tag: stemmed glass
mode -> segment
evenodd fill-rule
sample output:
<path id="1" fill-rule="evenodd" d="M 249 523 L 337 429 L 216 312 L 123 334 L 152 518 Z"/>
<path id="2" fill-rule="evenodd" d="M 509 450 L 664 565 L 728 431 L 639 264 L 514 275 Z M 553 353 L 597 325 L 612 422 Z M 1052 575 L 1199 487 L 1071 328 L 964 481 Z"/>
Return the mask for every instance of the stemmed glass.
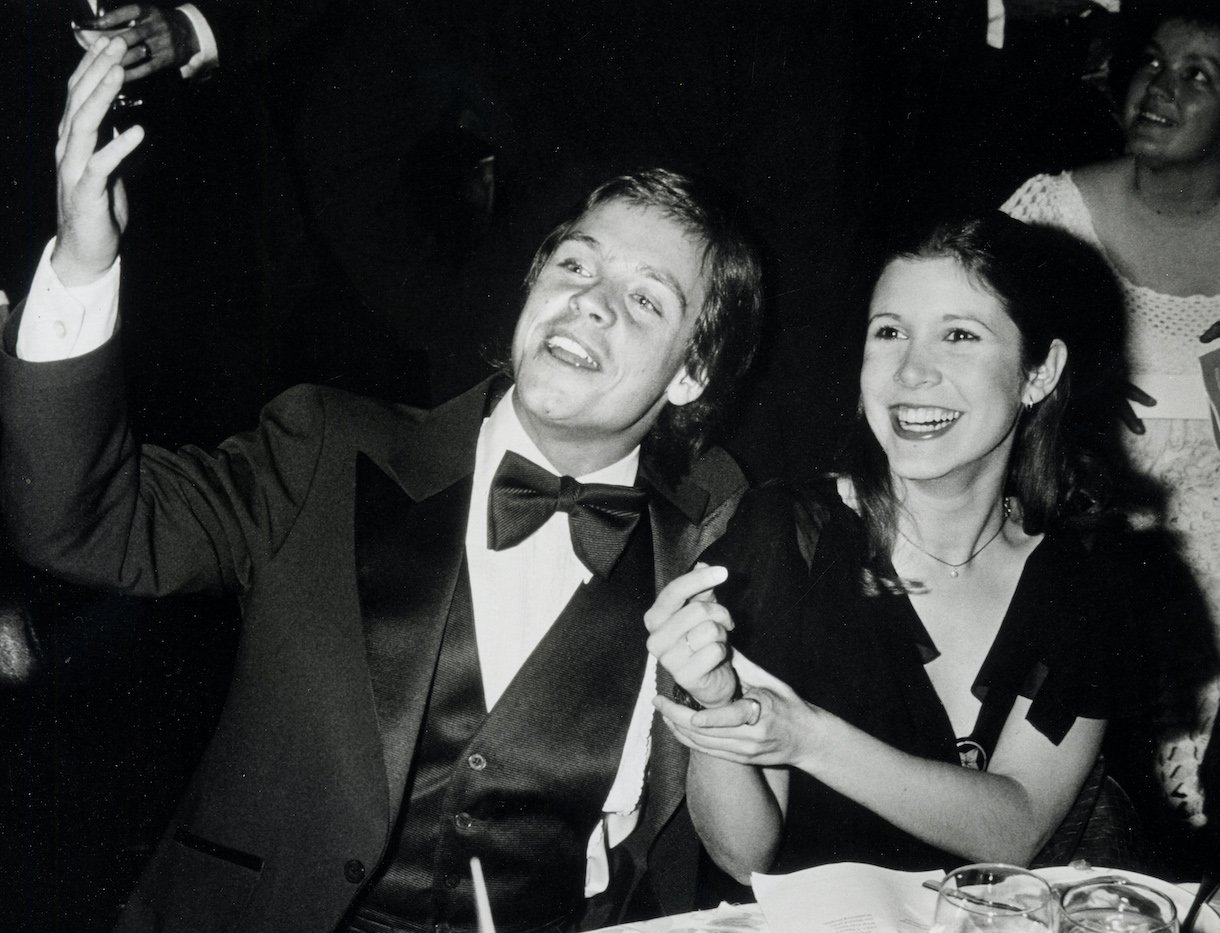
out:
<path id="1" fill-rule="evenodd" d="M 930 933 L 968 933 L 973 930 L 989 933 L 1050 933 L 1054 929 L 1055 909 L 1051 888 L 1045 880 L 1022 868 L 997 862 L 964 866 L 948 874 L 941 885 Z"/>
<path id="2" fill-rule="evenodd" d="M 75 40 L 86 51 L 101 36 L 106 35 L 108 31 L 87 29 L 80 25 L 89 22 L 103 15 L 109 6 L 103 0 L 72 0 L 73 14 L 71 26 Z M 144 101 L 140 97 L 129 94 L 125 91 L 120 91 L 111 106 L 112 113 L 117 114 L 143 105 Z M 134 22 L 123 24 L 114 31 L 120 31 L 131 26 Z M 109 140 L 99 140 L 100 145 Z"/>
<path id="3" fill-rule="evenodd" d="M 1171 899 L 1150 887 L 1132 882 L 1099 882 L 1081 882 L 1067 889 L 1061 897 L 1062 933 L 1177 933 L 1178 925 L 1175 906 Z"/>

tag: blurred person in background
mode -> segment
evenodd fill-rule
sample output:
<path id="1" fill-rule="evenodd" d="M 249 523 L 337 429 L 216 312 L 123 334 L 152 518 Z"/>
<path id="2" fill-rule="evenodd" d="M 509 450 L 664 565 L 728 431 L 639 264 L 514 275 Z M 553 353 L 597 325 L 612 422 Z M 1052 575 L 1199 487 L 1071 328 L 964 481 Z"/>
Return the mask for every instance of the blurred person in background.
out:
<path id="1" fill-rule="evenodd" d="M 1200 829 L 1207 821 L 1200 768 L 1220 703 L 1220 680 L 1193 659 L 1214 658 L 1220 639 L 1220 364 L 1220 349 L 1208 346 L 1220 333 L 1220 3 L 1208 0 L 1162 4 L 1139 22 L 1146 26 L 1119 112 L 1128 152 L 1120 158 L 1053 175 L 1036 175 L 1021 185 L 1002 207 L 1015 218 L 1057 226 L 1100 248 L 1118 276 L 1128 315 L 1127 359 L 1133 384 L 1122 444 L 1136 474 L 1151 480 L 1150 508 L 1131 508 L 1136 526 L 1168 530 L 1203 593 L 1211 643 L 1200 649 L 1174 641 L 1178 670 L 1162 680 L 1189 691 L 1182 717 L 1170 712 L 1157 740 L 1157 770 L 1165 798 L 1189 826 Z M 1165 638 L 1176 592 L 1148 593 L 1145 630 L 1149 645 Z"/>

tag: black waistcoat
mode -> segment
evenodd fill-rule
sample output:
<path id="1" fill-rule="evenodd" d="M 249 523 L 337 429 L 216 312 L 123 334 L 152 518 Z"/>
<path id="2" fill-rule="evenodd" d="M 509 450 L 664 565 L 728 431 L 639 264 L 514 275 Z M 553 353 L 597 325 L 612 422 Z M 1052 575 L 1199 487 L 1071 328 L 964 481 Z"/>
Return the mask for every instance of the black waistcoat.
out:
<path id="1" fill-rule="evenodd" d="M 488 715 L 484 701 L 465 560 L 450 610 L 436 673 L 399 820 L 389 846 L 389 860 L 362 899 L 353 930 L 474 931 L 476 924 L 469 861 L 480 856 L 498 930 L 510 932 L 570 925 L 583 906 L 586 847 L 619 766 L 627 728 L 641 685 L 646 656 L 643 615 L 655 596 L 650 524 L 642 520 L 608 581 L 595 577 L 577 591 Z"/>

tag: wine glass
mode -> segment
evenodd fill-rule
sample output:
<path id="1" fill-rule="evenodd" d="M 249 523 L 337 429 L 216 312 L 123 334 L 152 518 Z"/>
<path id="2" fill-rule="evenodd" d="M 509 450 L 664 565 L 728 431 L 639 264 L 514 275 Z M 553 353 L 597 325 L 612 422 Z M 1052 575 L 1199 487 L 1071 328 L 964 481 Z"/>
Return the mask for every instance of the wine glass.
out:
<path id="1" fill-rule="evenodd" d="M 99 37 L 118 33 L 134 25 L 136 20 L 130 21 L 110 30 L 95 30 L 83 28 L 81 24 L 86 23 L 104 14 L 110 5 L 103 0 L 72 0 L 73 12 L 71 26 L 74 38 L 83 49 L 89 49 Z M 120 91 L 111 105 L 111 113 L 118 113 L 142 106 L 144 102 L 140 97 Z"/>
<path id="2" fill-rule="evenodd" d="M 930 933 L 970 933 L 975 930 L 990 933 L 1050 933 L 1054 928 L 1054 900 L 1050 886 L 1045 880 L 1022 868 L 1000 863 L 984 863 L 965 866 L 948 874 L 941 884 Z"/>
<path id="3" fill-rule="evenodd" d="M 1175 906 L 1171 899 L 1150 887 L 1132 882 L 1086 882 L 1071 886 L 1064 892 L 1061 899 L 1062 933 L 1177 933 L 1178 924 Z"/>

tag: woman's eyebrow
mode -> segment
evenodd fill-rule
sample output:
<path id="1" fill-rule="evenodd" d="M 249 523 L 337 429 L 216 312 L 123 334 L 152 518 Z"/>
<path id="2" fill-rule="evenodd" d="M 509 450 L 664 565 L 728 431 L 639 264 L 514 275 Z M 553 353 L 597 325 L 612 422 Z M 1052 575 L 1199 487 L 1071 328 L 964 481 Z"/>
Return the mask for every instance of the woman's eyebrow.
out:
<path id="1" fill-rule="evenodd" d="M 942 322 L 947 323 L 957 323 L 962 322 L 974 324 L 983 328 L 994 334 L 996 331 L 982 319 L 974 315 L 966 313 L 948 313 L 942 316 Z"/>

